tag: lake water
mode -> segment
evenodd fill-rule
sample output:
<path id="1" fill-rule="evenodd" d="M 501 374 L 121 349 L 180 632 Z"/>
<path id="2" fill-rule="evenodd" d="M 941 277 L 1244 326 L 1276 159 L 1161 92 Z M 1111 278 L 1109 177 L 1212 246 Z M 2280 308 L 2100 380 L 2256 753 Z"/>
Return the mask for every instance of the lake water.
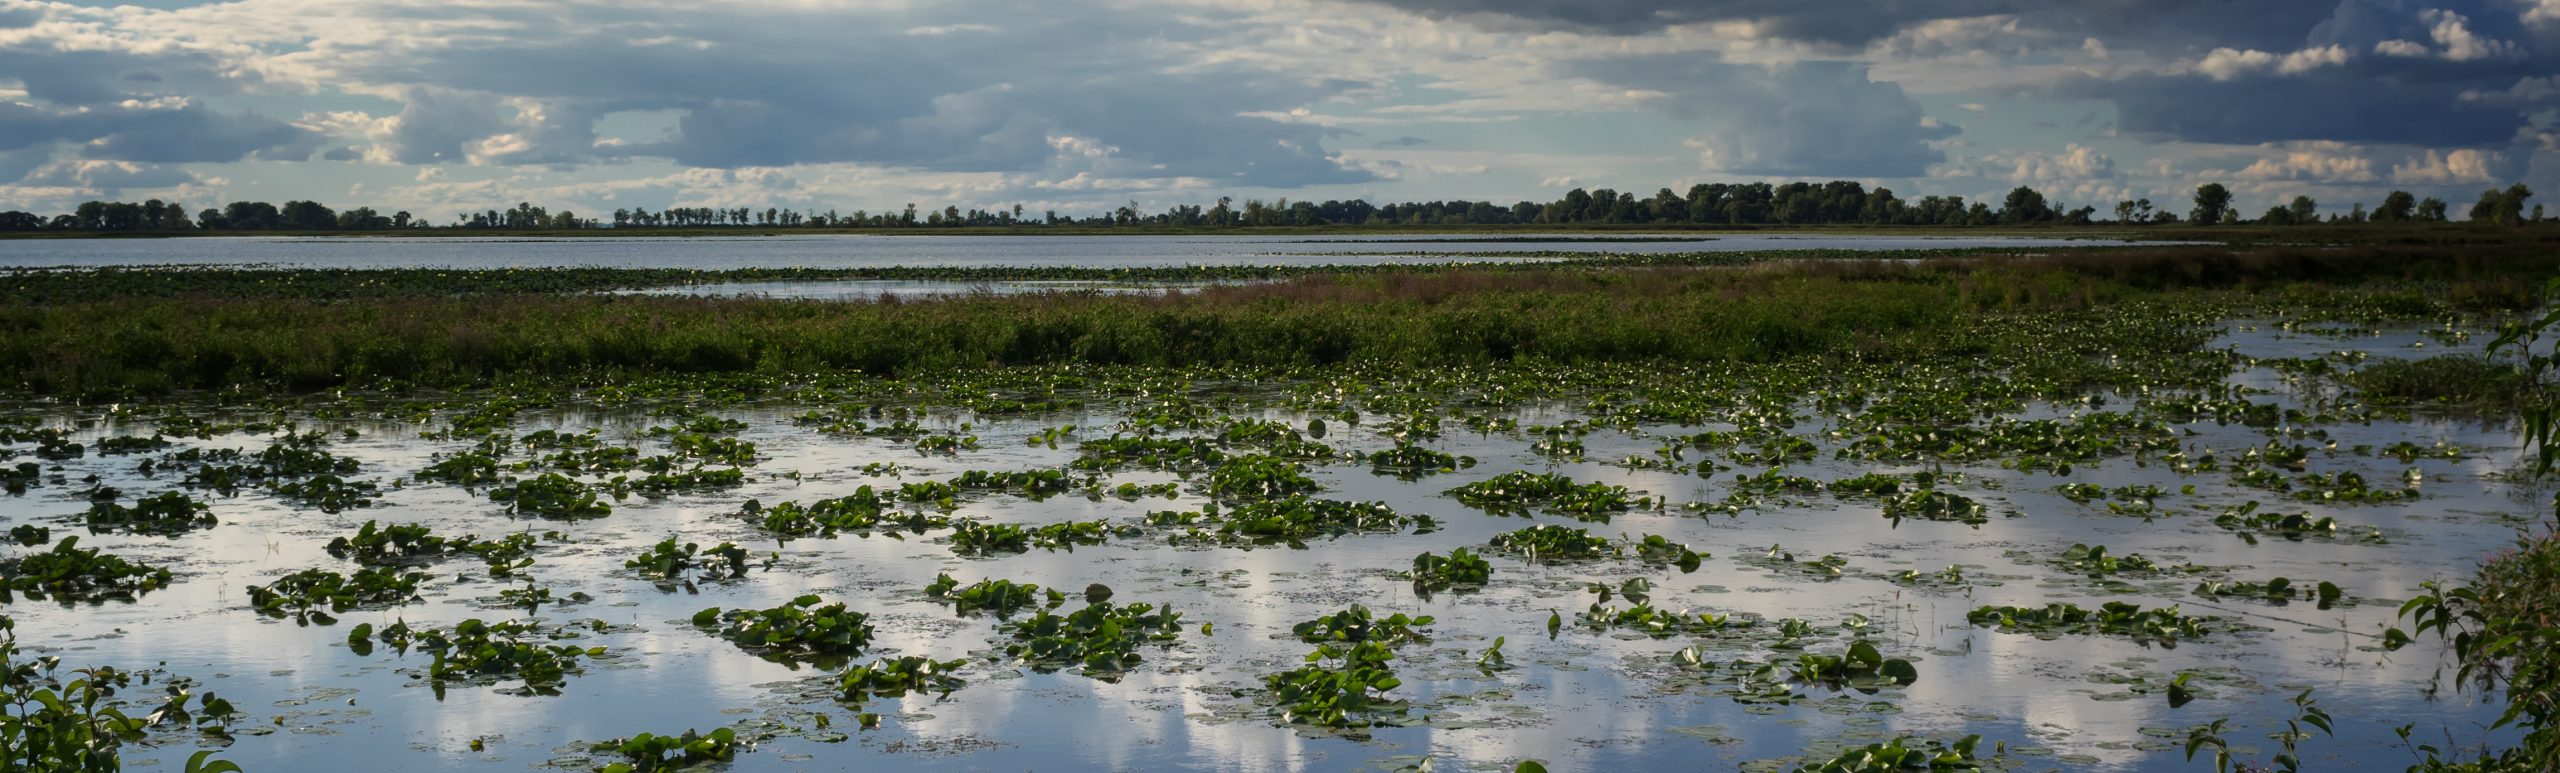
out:
<path id="1" fill-rule="evenodd" d="M 1491 240 L 1441 236 L 1051 236 L 821 235 L 764 237 L 452 238 L 206 237 L 151 239 L 0 239 L 0 268 L 134 266 L 163 264 L 335 268 L 521 268 L 579 266 L 707 269 L 898 266 L 931 267 L 1074 267 L 1097 268 L 1264 265 L 1353 265 L 1458 259 L 1461 254 L 1517 252 L 1671 253 L 1675 252 L 1842 249 L 1876 251 L 1994 247 L 2033 248 L 2118 245 L 2117 241 L 1995 237 L 1893 237 L 1740 234 L 1639 241 L 1559 235 L 1532 235 Z"/>
<path id="2" fill-rule="evenodd" d="M 1684 504 L 1722 501 L 1756 465 L 1697 450 L 1734 468 L 1707 476 L 1609 463 L 1650 456 L 1666 439 L 1734 424 L 1596 430 L 1579 459 L 1536 453 L 1533 434 L 1449 426 L 1426 446 L 1479 459 L 1473 468 L 1407 481 L 1342 461 L 1309 465 L 1326 498 L 1379 502 L 1441 521 L 1430 533 L 1369 534 L 1253 548 L 1182 546 L 1144 522 L 1149 511 L 1198 509 L 1204 498 L 964 495 L 952 516 L 1027 526 L 1098 518 L 1137 530 L 1103 545 L 980 559 L 954 555 L 946 533 L 776 541 L 738 513 L 744 500 L 803 502 L 982 470 L 1057 469 L 1161 397 L 1121 395 L 1054 412 L 989 417 L 930 401 L 909 404 L 927 431 L 981 439 L 955 454 L 920 452 L 913 441 L 826 433 L 793 421 L 806 410 L 864 409 L 878 398 L 727 405 L 761 458 L 740 489 L 620 501 L 609 518 L 569 523 L 512 518 L 483 491 L 409 478 L 469 442 L 426 436 L 447 422 L 372 418 L 322 397 L 284 410 L 203 404 L 176 413 L 212 420 L 296 419 L 306 429 L 355 432 L 328 445 L 385 487 L 375 506 L 328 515 L 257 489 L 211 498 L 220 526 L 174 538 L 84 533 L 80 544 L 179 569 L 179 581 L 134 603 L 68 606 L 22 599 L 7 607 L 26 646 L 74 664 L 163 665 L 244 709 L 225 757 L 256 771 L 382 771 L 592 769 L 579 742 L 734 725 L 769 737 L 734 770 L 1392 770 L 1430 757 L 1440 769 L 1498 769 L 1535 757 L 1556 770 L 1716 770 L 1906 735 L 1980 734 L 2037 768 L 2185 771 L 2184 729 L 2227 716 L 2244 759 L 2266 759 L 2294 694 L 2309 687 L 2337 720 L 2337 735 L 2303 741 L 2307 768 L 2398 771 L 2407 762 L 2390 729 L 2414 721 L 2422 738 L 2476 743 L 2499 707 L 2425 690 L 2440 661 L 2433 640 L 2382 653 L 2372 639 L 2423 580 L 2459 577 L 2545 510 L 2545 498 L 2501 478 L 2517 455 L 2512 428 L 2429 417 L 2320 425 L 2337 446 L 2306 438 L 2313 472 L 2354 471 L 2386 487 L 2414 469 L 2424 498 L 2384 504 L 2318 504 L 2120 454 L 2058 475 L 1963 463 L 1949 489 L 1991 504 L 1985 524 L 1884 520 L 1874 501 L 1821 493 L 1781 496 L 1738 516 L 1685 512 Z M 431 563 L 424 601 L 305 627 L 244 609 L 244 588 L 308 567 L 353 568 L 320 547 L 367 520 L 427 524 L 443 534 L 562 530 L 570 540 L 541 550 L 529 574 L 555 592 L 594 600 L 540 610 L 550 624 L 602 619 L 614 628 L 577 641 L 611 650 L 550 697 L 465 685 L 432 691 L 418 680 L 425 655 L 350 651 L 345 634 L 356 623 L 431 625 L 514 617 L 475 559 Z M 1798 684 L 1794 703 L 1743 703 L 1695 680 L 1671 653 L 1704 641 L 1713 660 L 1794 658 L 1765 636 L 1657 638 L 1574 623 L 1590 583 L 1650 579 L 1657 607 L 1809 620 L 1803 651 L 1839 653 L 1854 634 L 1918 665 L 1917 684 L 1871 692 Z M 957 616 L 918 591 L 937 574 L 1028 581 L 1071 591 L 1103 582 L 1123 601 L 1169 602 L 1185 613 L 1183 635 L 1113 681 L 1004 663 L 993 619 Z M 1395 664 L 1417 726 L 1377 728 L 1367 740 L 1284 727 L 1244 689 L 1297 664 L 1310 647 L 1288 636 L 1291 625 L 1352 605 L 1438 616 L 1431 642 L 1405 645 Z M 971 659 L 958 691 L 842 707 L 823 696 L 828 671 L 763 660 L 686 622 L 697 609 L 777 606 L 803 593 L 849 603 L 879 628 L 870 655 Z M 1626 559 L 1545 565 L 1497 555 L 1491 587 L 1421 599 L 1395 575 L 1416 553 L 1474 546 L 1531 523 L 1583 526 L 1602 536 L 1659 534 L 1711 554 L 1695 573 Z M 1967 624 L 1975 606 L 2116 600 L 2223 617 L 2219 632 L 2166 647 L 2114 636 L 2017 634 Z M 1601 523 L 1495 516 L 1455 503 L 1444 490 L 1524 468 L 1630 487 L 1666 501 Z M 180 489 L 181 472 L 139 473 L 136 455 L 71 458 L 27 494 L 0 499 L 0 525 L 43 524 L 75 533 L 86 475 L 134 495 Z M 2378 359 L 2478 350 L 2402 329 L 2310 336 L 2241 321 L 2217 344 L 2256 358 L 2358 350 Z M 708 545 L 731 539 L 779 562 L 738 581 L 668 589 L 635 576 L 621 561 L 671 535 Z M 510 432 L 597 430 L 603 443 L 669 453 L 646 411 L 564 404 L 525 411 Z M 2202 514 L 2250 499 L 2344 521 L 2339 537 L 2244 539 Z M 1227 415 L 1303 425 L 1335 414 L 1291 408 L 1291 385 L 1198 383 L 1177 392 Z M 2355 603 L 2337 608 L 2197 597 L 2188 590 L 2206 576 L 2336 582 Z M 2102 582 L 2055 568 L 2051 558 L 2076 542 L 2204 568 L 2201 574 Z M 1928 466 L 1835 460 L 1822 413 L 1802 405 L 1794 434 L 1822 447 L 1786 472 L 1829 482 L 1870 472 L 1911 474 Z M 2160 486 L 2175 513 L 2133 517 L 2056 493 L 2060 482 Z M 84 442 L 153 431 L 152 420 L 105 420 L 107 406 L 27 407 Z M 2218 449 L 2228 460 L 2268 442 L 2270 430 L 2205 420 L 2176 423 L 2184 450 Z M 175 770 L 198 740 L 165 733 L 126 754 L 129 770 Z M 1581 419 L 1586 401 L 1566 398 L 1488 410 L 1527 427 Z M 1391 449 L 1390 412 L 1319 439 L 1341 451 Z M 2460 447 L 2463 458 L 2400 461 L 2351 450 L 2403 441 Z M 2247 368 L 2233 380 L 2278 390 L 2253 399 L 2300 407 L 2307 398 L 2272 369 Z M 263 449 L 269 438 L 253 433 L 180 440 L 178 448 Z M 2199 700 L 2173 708 L 2159 690 L 2179 671 L 2198 673 Z M 1893 577 L 1965 566 L 1961 585 L 1908 584 Z M 1474 662 L 1499 636 L 1513 669 L 1486 674 Z M 2088 405 L 2035 404 L 2012 419 L 2088 413 Z M 1177 482 L 1174 474 L 1133 470 L 1111 474 L 1110 484 Z M 1839 573 L 1770 559 L 1779 546 L 1803 561 L 1838 555 Z M 1051 449 L 1024 439 L 1062 424 L 1083 428 Z M 855 711 L 881 713 L 879 729 L 858 730 Z M 1544 632 L 1551 610 L 1567 620 L 1559 635 Z"/>

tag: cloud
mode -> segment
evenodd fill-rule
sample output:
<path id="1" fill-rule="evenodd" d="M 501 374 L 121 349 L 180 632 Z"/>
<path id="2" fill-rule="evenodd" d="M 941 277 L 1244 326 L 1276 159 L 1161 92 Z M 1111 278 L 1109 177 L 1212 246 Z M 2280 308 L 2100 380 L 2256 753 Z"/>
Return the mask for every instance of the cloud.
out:
<path id="1" fill-rule="evenodd" d="M 2560 25 L 2560 0 L 2535 0 L 2522 18 L 2526 24 L 2537 27 L 2551 25 Z"/>
<path id="2" fill-rule="evenodd" d="M 60 144 L 77 144 L 80 153 L 94 159 L 160 163 L 227 162 L 256 157 L 295 159 L 306 157 L 316 148 L 320 136 L 306 129 L 250 113 L 220 113 L 184 100 L 173 99 L 76 108 L 49 107 L 19 102 L 0 102 L 0 151 Z"/>
<path id="3" fill-rule="evenodd" d="M 19 180 L 18 184 L 27 186 L 76 188 L 109 196 L 128 188 L 145 189 L 169 188 L 199 182 L 197 175 L 175 167 L 118 161 L 90 160 L 69 160 L 56 162 L 37 168 Z"/>
<path id="4" fill-rule="evenodd" d="M 2344 64 L 2351 57 L 2345 46 L 2333 45 L 2303 49 L 2287 54 L 2279 55 L 2264 51 L 2217 48 L 2192 65 L 2192 69 L 2216 81 L 2227 81 L 2244 76 L 2271 72 L 2284 75 L 2296 75 L 2324 67 Z"/>
<path id="5" fill-rule="evenodd" d="M 860 162 L 927 171 L 1029 173 L 1058 168 L 1049 136 L 1087 137 L 1123 149 L 1109 161 L 1064 171 L 1139 178 L 1209 177 L 1268 187 L 1357 182 L 1369 176 L 1340 162 L 1324 147 L 1334 130 L 1247 114 L 1290 109 L 1338 95 L 1360 84 L 1194 62 L 1190 52 L 1156 38 L 1200 39 L 1213 34 L 1197 20 L 1127 19 L 1049 3 L 1005 0 L 962 7 L 930 4 L 869 8 L 789 6 L 751 14 L 702 14 L 692 7 L 563 5 L 552 12 L 509 14 L 501 24 L 405 39 L 399 56 L 331 47 L 298 63 L 355 80 L 403 105 L 396 119 L 362 131 L 381 157 L 399 162 L 569 166 L 646 156 L 712 168 Z M 673 135 L 644 142 L 600 143 L 594 127 L 604 116 L 642 110 L 676 115 Z M 369 6 L 372 21 L 408 20 L 430 30 L 447 25 L 441 5 L 416 0 Z M 1005 18 L 1000 27 L 969 20 Z"/>
<path id="6" fill-rule="evenodd" d="M 2364 183 L 2378 180 L 2372 160 L 2361 153 L 2361 148 L 2343 143 L 2313 142 L 2271 147 L 2278 155 L 2259 158 L 2238 171 L 2218 175 L 2241 181 L 2312 181 L 2328 183 Z"/>
<path id="7" fill-rule="evenodd" d="M 1918 104 L 1894 84 L 1871 80 L 1865 64 L 1820 60 L 1768 65 L 1726 63 L 1699 56 L 1653 56 L 1586 62 L 1573 69 L 1576 74 L 1615 86 L 1658 93 L 1651 103 L 1675 116 L 1702 123 L 1707 131 L 1688 140 L 1706 170 L 1741 175 L 1802 177 L 1819 176 L 1880 177 L 1916 176 L 1945 157 L 1928 142 L 1952 136 L 1959 130 L 1927 119 Z"/>
<path id="8" fill-rule="evenodd" d="M 2064 3 L 2023 3 L 2012 0 L 1842 0 L 1817 4 L 1792 0 L 1363 0 L 1438 19 L 1460 20 L 1484 26 L 1576 30 L 1622 35 L 1653 33 L 1685 25 L 1714 24 L 1744 25 L 1752 35 L 1852 48 L 1876 45 L 1897 55 L 1931 56 L 1966 52 L 1965 42 L 1981 48 L 2010 49 L 2035 38 L 2052 38 L 2078 45 L 2103 38 L 2100 49 L 2186 51 L 2201 47 L 2267 48 L 2282 41 L 2291 23 L 2329 11 L 2339 0 L 2080 0 Z"/>
<path id="9" fill-rule="evenodd" d="M 2486 59 L 2515 57 L 2521 54 L 2521 50 L 2515 43 L 2484 37 L 2469 29 L 2469 19 L 2461 14 L 2439 8 L 2431 8 L 2421 12 L 2421 18 L 2431 23 L 2429 35 L 2441 49 L 2443 58 L 2452 61 L 2470 61 Z"/>
<path id="10" fill-rule="evenodd" d="M 2237 77 L 2223 81 L 2200 75 L 2137 75 L 2115 80 L 2080 77 L 2059 85 L 2050 94 L 2065 98 L 2108 100 L 2115 105 L 2121 132 L 2156 141 L 2170 140 L 2245 145 L 2301 140 L 2405 144 L 2436 147 L 2492 144 L 2508 140 L 2525 121 L 2513 110 L 2462 101 L 2457 93 L 2437 85 L 2377 80 L 2337 68 L 2329 68 L 2291 77 Z"/>
<path id="11" fill-rule="evenodd" d="M 2402 184 L 2446 185 L 2460 183 L 2493 183 L 2505 178 L 2496 169 L 2506 162 L 2505 154 L 2472 149 L 2459 149 L 2443 153 L 2432 150 L 2392 167 L 2391 181 Z"/>
<path id="12" fill-rule="evenodd" d="M 2404 58 L 2422 58 L 2432 55 L 2430 49 L 2424 44 L 2407 40 L 2394 39 L 2379 42 L 2374 45 L 2374 52 L 2381 55 Z"/>
<path id="13" fill-rule="evenodd" d="M 1951 57 L 1995 58 L 1999 56 L 2023 54 L 2056 41 L 2052 34 L 2023 28 L 2019 17 L 2010 13 L 1976 17 L 1932 19 L 1909 25 L 1871 44 L 1870 51 L 1878 56 L 1912 59 Z"/>

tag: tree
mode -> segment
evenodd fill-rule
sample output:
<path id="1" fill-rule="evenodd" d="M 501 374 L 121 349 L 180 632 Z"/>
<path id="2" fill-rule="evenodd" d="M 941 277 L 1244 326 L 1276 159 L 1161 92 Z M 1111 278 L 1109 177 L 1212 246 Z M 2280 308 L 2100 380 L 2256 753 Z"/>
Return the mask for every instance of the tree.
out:
<path id="1" fill-rule="evenodd" d="M 2214 225 L 2224 222 L 2230 213 L 2231 193 L 2226 187 L 2219 183 L 2209 183 L 2197 188 L 2193 198 L 2194 206 L 2189 218 L 2193 222 L 2199 225 Z"/>
<path id="2" fill-rule="evenodd" d="M 2372 214 L 2371 220 L 2375 222 L 2406 222 L 2416 218 L 2415 211 L 2417 204 L 2416 198 L 2408 192 L 2395 190 L 2388 194 L 2381 204 Z"/>
<path id="3" fill-rule="evenodd" d="M 2438 198 L 2429 197 L 2419 202 L 2415 209 L 2415 219 L 2424 222 L 2443 222 L 2448 219 L 2446 203 Z"/>
<path id="4" fill-rule="evenodd" d="M 2487 224 L 2513 226 L 2523 222 L 2524 204 L 2532 195 L 2532 191 L 2522 183 L 2517 183 L 2504 190 L 2495 189 L 2485 190 L 2479 201 L 2472 209 L 2470 215 L 2473 221 Z"/>
<path id="5" fill-rule="evenodd" d="M 282 220 L 275 206 L 265 202 L 253 202 L 239 201 L 226 205 L 221 218 L 229 228 L 247 230 L 271 230 L 281 226 Z"/>
<path id="6" fill-rule="evenodd" d="M 2020 186 L 2013 189 L 2005 198 L 2000 218 L 2006 224 L 2039 223 L 2054 219 L 2055 215 L 2042 194 L 2029 187 Z"/>
<path id="7" fill-rule="evenodd" d="M 2318 222 L 2317 215 L 2318 207 L 2316 201 L 2307 196 L 2299 195 L 2293 199 L 2288 208 L 2292 223 L 2298 224 L 2314 224 Z"/>

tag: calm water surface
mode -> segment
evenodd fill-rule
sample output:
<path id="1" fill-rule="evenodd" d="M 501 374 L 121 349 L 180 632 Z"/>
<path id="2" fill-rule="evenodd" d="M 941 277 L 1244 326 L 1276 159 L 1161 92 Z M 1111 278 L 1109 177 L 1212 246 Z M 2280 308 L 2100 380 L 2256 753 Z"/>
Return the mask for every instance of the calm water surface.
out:
<path id="1" fill-rule="evenodd" d="M 173 264 L 361 268 L 517 268 L 585 266 L 709 269 L 898 266 L 937 267 L 1079 267 L 1098 268 L 1265 265 L 1357 265 L 1431 258 L 1447 263 L 1452 253 L 1561 251 L 1627 253 L 1841 249 L 1877 251 L 1985 247 L 2107 246 L 2122 242 L 2008 237 L 1897 237 L 1756 235 L 1746 234 L 1657 241 L 1615 241 L 1560 235 L 1518 237 L 1532 241 L 1469 241 L 1450 237 L 1284 236 L 911 236 L 833 235 L 742 237 L 514 239 L 508 238 L 440 238 L 210 237 L 151 239 L 0 240 L 0 267 L 108 266 Z"/>

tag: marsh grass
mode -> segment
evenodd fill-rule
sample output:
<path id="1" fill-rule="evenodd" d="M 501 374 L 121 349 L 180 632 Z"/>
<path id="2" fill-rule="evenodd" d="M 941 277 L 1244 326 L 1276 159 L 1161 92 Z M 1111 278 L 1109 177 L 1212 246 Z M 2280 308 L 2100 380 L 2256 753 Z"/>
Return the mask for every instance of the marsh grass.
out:
<path id="1" fill-rule="evenodd" d="M 164 297 L 151 292 L 0 306 L 0 390 L 29 394 L 100 396 L 199 390 L 483 385 L 509 377 L 594 381 L 639 375 L 847 372 L 900 376 L 958 368 L 1041 364 L 1302 366 L 1362 362 L 1420 366 L 1496 363 L 1763 362 L 1826 354 L 1872 361 L 1930 362 L 1979 353 L 1977 332 L 2006 315 L 2064 313 L 2214 293 L 2299 305 L 2361 308 L 2394 315 L 2451 314 L 2449 287 L 2487 288 L 2461 297 L 2499 301 L 2497 287 L 2560 271 L 2560 255 L 2513 248 L 2232 249 L 2161 247 L 2049 256 L 1783 261 L 1736 267 L 1480 267 L 1313 275 L 1286 281 L 1134 296 L 1074 293 L 882 303 L 510 292 L 354 298 L 326 287 L 291 297 Z M 350 272 L 328 282 L 367 282 L 366 272 Z"/>

